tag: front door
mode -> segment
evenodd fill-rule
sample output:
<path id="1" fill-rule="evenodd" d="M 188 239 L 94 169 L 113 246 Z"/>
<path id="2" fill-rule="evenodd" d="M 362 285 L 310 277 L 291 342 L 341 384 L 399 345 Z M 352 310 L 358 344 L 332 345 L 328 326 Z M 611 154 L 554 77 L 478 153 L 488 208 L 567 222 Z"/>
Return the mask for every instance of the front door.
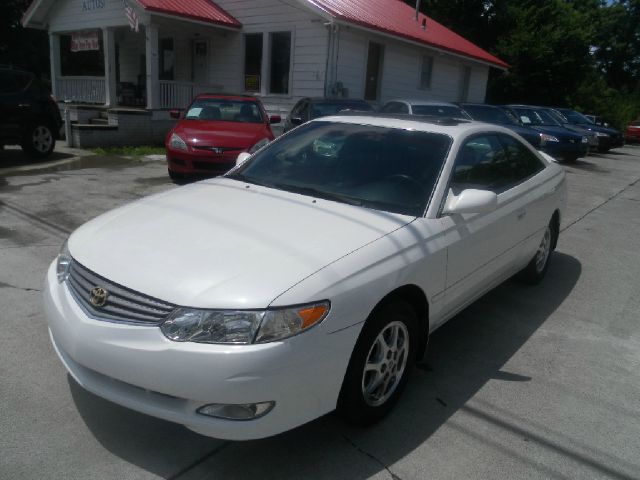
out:
<path id="1" fill-rule="evenodd" d="M 384 46 L 374 42 L 370 42 L 369 45 L 367 63 L 365 85 L 365 100 L 377 101 L 379 96 L 380 80 L 382 70 L 383 52 Z"/>
<path id="2" fill-rule="evenodd" d="M 208 42 L 205 40 L 195 40 L 193 43 L 193 73 L 192 71 L 193 82 L 199 84 L 204 84 L 208 83 Z"/>

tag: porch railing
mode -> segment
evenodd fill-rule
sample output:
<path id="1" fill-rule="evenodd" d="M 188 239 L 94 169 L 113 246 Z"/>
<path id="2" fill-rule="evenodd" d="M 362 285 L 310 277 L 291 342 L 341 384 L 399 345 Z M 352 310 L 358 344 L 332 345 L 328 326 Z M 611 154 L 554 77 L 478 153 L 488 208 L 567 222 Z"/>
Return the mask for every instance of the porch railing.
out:
<path id="1" fill-rule="evenodd" d="M 75 76 L 65 76 L 57 78 L 55 95 L 58 100 L 63 101 L 80 102 L 87 103 L 104 104 L 106 100 L 105 87 L 105 77 Z"/>
<path id="2" fill-rule="evenodd" d="M 199 94 L 208 92 L 213 93 L 220 92 L 223 88 L 218 85 L 199 84 L 188 82 L 170 81 L 160 80 L 160 108 L 186 108 L 194 97 Z"/>

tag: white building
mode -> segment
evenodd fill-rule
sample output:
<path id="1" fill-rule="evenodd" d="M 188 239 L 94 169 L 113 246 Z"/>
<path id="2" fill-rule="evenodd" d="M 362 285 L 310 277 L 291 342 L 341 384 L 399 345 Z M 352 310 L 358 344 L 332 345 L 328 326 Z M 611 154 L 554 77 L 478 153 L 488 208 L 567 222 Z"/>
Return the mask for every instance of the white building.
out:
<path id="1" fill-rule="evenodd" d="M 394 97 L 406 97 L 450 101 L 483 101 L 490 67 L 507 69 L 504 62 L 422 14 L 416 16 L 414 9 L 399 0 L 218 0 L 96 0 L 34 0 L 22 19 L 26 27 L 45 29 L 50 33 L 52 91 L 58 100 L 82 106 L 72 108 L 74 135 L 83 146 L 98 142 L 97 133 L 109 131 L 114 143 L 131 143 L 131 136 L 160 135 L 170 127 L 167 109 L 185 107 L 195 94 L 207 91 L 254 94 L 261 97 L 268 111 L 285 116 L 296 101 L 305 96 L 348 96 L 378 103 Z M 108 120 L 107 125 L 85 125 L 99 109 Z"/>

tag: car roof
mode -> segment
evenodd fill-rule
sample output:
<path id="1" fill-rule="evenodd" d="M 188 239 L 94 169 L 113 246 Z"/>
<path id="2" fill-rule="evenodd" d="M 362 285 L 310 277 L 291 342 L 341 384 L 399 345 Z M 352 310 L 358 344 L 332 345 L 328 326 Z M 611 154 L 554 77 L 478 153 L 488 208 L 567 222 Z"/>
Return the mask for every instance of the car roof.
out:
<path id="1" fill-rule="evenodd" d="M 306 97 L 305 99 L 312 102 L 316 103 L 320 102 L 343 103 L 357 103 L 368 104 L 370 103 L 363 99 L 347 98 L 336 98 L 314 97 Z"/>
<path id="2" fill-rule="evenodd" d="M 446 106 L 459 107 L 456 104 L 449 102 L 418 99 L 392 99 L 384 103 L 397 102 L 402 102 L 412 105 L 437 106 Z"/>
<path id="3" fill-rule="evenodd" d="M 432 116 L 418 116 L 402 114 L 367 113 L 359 112 L 344 112 L 338 114 L 311 120 L 311 122 L 329 122 L 351 124 L 367 125 L 391 128 L 406 129 L 443 134 L 454 136 L 469 132 L 484 132 L 488 130 L 512 134 L 511 130 L 494 124 L 464 119 L 447 118 Z"/>
<path id="4" fill-rule="evenodd" d="M 241 94 L 219 93 L 203 93 L 196 96 L 196 99 L 201 99 L 205 98 L 210 99 L 224 99 L 238 101 L 261 101 L 256 97 L 251 95 Z"/>

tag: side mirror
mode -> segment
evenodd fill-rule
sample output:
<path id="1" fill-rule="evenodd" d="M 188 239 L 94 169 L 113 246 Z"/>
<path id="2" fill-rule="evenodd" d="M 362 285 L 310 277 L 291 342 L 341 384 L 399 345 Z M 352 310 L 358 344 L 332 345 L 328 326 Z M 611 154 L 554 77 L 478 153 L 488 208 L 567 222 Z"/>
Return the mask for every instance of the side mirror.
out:
<path id="1" fill-rule="evenodd" d="M 171 109 L 169 112 L 171 118 L 175 119 L 179 119 L 181 114 L 181 110 L 177 109 Z"/>
<path id="2" fill-rule="evenodd" d="M 247 152 L 241 152 L 238 156 L 236 160 L 236 166 L 238 166 L 245 162 L 247 159 L 251 157 L 251 156 L 252 155 Z"/>
<path id="3" fill-rule="evenodd" d="M 269 120 L 269 123 L 272 124 L 279 124 L 281 121 L 281 116 L 279 115 L 272 115 Z"/>
<path id="4" fill-rule="evenodd" d="M 290 119 L 290 123 L 294 125 L 300 125 L 304 122 L 303 121 L 301 117 L 291 117 Z"/>
<path id="5" fill-rule="evenodd" d="M 497 194 L 493 192 L 485 190 L 469 189 L 465 189 L 457 196 L 450 190 L 443 212 L 446 214 L 484 213 L 491 212 L 497 208 Z"/>

